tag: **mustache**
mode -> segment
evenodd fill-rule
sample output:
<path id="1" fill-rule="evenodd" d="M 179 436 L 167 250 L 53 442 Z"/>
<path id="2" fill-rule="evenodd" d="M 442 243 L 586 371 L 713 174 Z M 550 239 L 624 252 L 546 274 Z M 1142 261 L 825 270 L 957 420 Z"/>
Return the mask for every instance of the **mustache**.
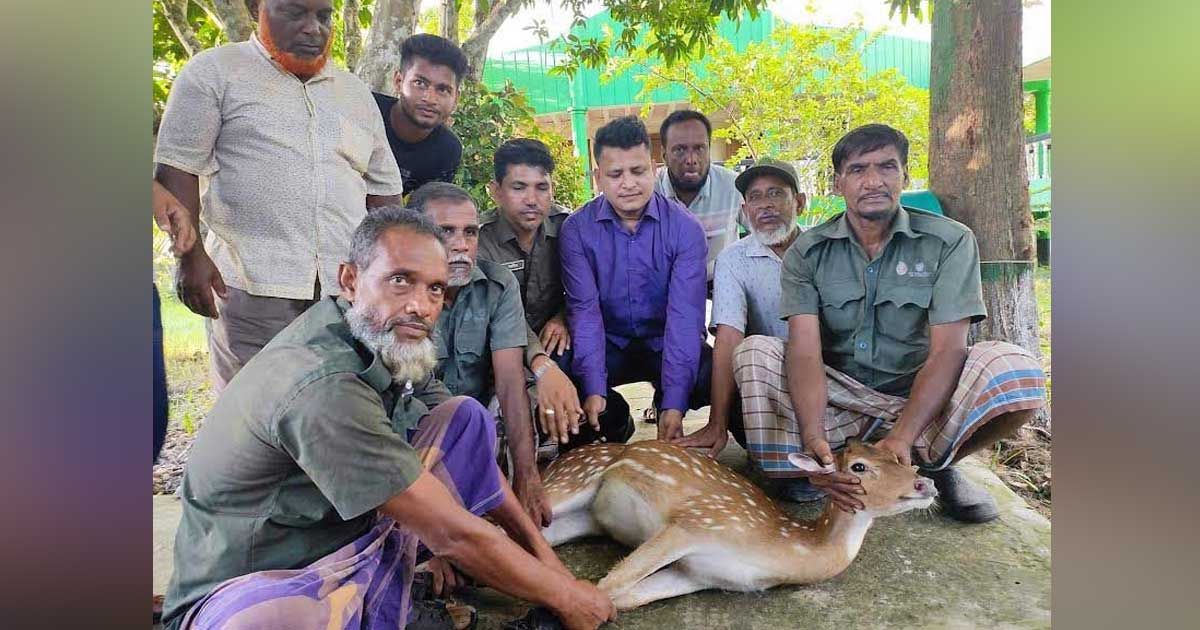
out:
<path id="1" fill-rule="evenodd" d="M 451 254 L 447 260 L 448 264 L 462 263 L 473 264 L 474 262 L 470 256 L 466 254 Z"/>
<path id="2" fill-rule="evenodd" d="M 419 327 L 428 333 L 432 328 L 432 324 L 428 320 L 417 315 L 403 316 L 390 319 L 385 324 L 385 331 L 391 332 L 395 327 L 403 325 L 409 325 Z"/>

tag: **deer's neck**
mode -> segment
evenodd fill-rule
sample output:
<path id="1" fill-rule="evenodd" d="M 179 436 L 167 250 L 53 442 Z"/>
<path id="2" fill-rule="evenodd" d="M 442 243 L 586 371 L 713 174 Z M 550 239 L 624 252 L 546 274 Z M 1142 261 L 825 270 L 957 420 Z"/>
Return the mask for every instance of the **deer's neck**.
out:
<path id="1" fill-rule="evenodd" d="M 816 520 L 807 522 L 793 521 L 791 531 L 800 531 L 799 541 L 790 545 L 789 553 L 780 556 L 791 566 L 788 572 L 796 582 L 808 582 L 826 579 L 841 573 L 856 558 L 867 532 L 873 523 L 874 517 L 865 511 L 849 514 L 836 508 L 830 503 Z"/>

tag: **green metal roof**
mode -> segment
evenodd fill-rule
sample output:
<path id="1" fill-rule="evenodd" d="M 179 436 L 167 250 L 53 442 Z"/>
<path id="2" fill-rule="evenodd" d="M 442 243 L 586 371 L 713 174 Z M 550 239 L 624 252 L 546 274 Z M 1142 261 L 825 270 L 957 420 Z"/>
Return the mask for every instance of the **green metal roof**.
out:
<path id="1" fill-rule="evenodd" d="M 538 114 L 567 111 L 571 106 L 571 85 L 566 77 L 549 75 L 547 71 L 561 60 L 560 48 L 554 41 L 509 52 L 486 60 L 483 75 L 484 84 L 493 89 L 500 88 L 507 79 L 518 89 L 525 92 L 532 107 Z M 864 64 L 870 73 L 895 68 L 914 86 L 927 89 L 929 84 L 930 47 L 927 42 L 883 34 L 863 51 Z M 584 68 L 577 74 L 581 98 L 580 107 L 598 107 L 618 105 L 642 104 L 636 97 L 643 85 L 634 77 L 641 73 L 636 70 L 627 71 L 607 81 L 601 81 L 602 71 Z M 767 39 L 773 29 L 776 19 L 769 11 L 762 11 L 756 19 L 734 23 L 723 17 L 718 24 L 719 36 L 731 42 L 736 50 L 744 51 L 749 44 Z M 622 24 L 613 20 L 607 10 L 589 19 L 583 27 L 572 31 L 581 37 L 602 37 L 607 30 L 616 36 L 622 31 Z M 677 85 L 653 91 L 649 97 L 652 102 L 686 101 L 686 89 Z M 865 32 L 859 35 L 859 44 L 868 36 Z"/>

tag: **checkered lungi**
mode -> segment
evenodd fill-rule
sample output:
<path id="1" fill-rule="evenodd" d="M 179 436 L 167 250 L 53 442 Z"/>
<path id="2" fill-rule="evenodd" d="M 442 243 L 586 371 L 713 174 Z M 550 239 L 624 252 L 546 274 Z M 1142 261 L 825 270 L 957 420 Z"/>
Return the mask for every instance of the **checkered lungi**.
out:
<path id="1" fill-rule="evenodd" d="M 942 413 L 930 423 L 914 443 L 914 463 L 926 470 L 941 470 L 949 465 L 958 449 L 978 428 L 1001 414 L 1041 408 L 1045 401 L 1045 376 L 1037 360 L 1022 348 L 1009 343 L 988 341 L 971 346 L 956 389 Z M 798 477 L 800 473 L 787 459 L 789 453 L 803 452 L 800 429 L 794 414 L 785 372 L 785 345 L 782 339 L 758 335 L 748 337 L 734 351 L 734 375 L 740 392 L 747 446 L 751 459 L 770 477 Z M 826 438 L 832 449 L 841 449 L 849 438 L 871 435 L 877 440 L 891 430 L 908 399 L 877 392 L 847 375 L 825 366 L 828 400 L 824 421 Z"/>

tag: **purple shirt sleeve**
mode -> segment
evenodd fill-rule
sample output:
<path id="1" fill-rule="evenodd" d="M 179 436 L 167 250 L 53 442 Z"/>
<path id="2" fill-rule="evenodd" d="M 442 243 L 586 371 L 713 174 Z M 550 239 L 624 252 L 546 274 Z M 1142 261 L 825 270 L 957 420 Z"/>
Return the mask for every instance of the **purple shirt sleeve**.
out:
<path id="1" fill-rule="evenodd" d="M 580 213 L 568 218 L 560 228 L 559 244 L 563 286 L 565 291 L 568 323 L 574 355 L 572 369 L 581 383 L 584 397 L 595 395 L 605 396 L 607 380 L 605 357 L 605 333 L 599 301 L 599 294 L 594 275 L 584 251 L 580 228 L 585 221 L 590 221 L 590 216 Z"/>
<path id="2" fill-rule="evenodd" d="M 690 394 L 696 382 L 704 334 L 704 320 L 707 272 L 706 268 L 707 246 L 704 230 L 696 219 L 689 214 L 676 221 L 678 229 L 673 231 L 674 241 L 678 246 L 673 255 L 668 290 L 661 373 L 662 393 L 661 405 L 663 409 L 687 410 Z"/>

